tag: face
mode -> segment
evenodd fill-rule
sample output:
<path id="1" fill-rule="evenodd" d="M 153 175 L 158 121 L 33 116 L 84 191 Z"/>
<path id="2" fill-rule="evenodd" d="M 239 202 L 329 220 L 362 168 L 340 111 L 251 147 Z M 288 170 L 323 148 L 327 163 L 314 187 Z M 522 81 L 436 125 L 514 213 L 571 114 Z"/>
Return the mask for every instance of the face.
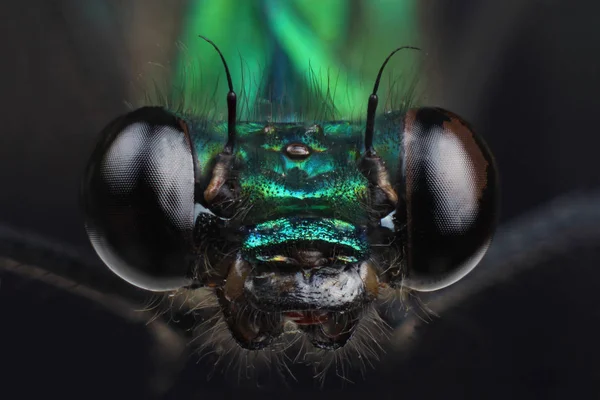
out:
<path id="1" fill-rule="evenodd" d="M 228 123 L 215 122 L 188 115 L 178 115 L 159 107 L 145 107 L 114 120 L 104 131 L 88 167 L 82 192 L 91 243 L 108 267 L 129 283 L 151 291 L 191 291 L 206 287 L 217 300 L 219 311 L 233 339 L 242 348 L 259 351 L 289 333 L 304 336 L 316 349 L 335 350 L 351 342 L 363 319 L 389 291 L 432 291 L 457 282 L 476 266 L 488 248 L 495 225 L 497 205 L 497 178 L 492 156 L 483 142 L 460 117 L 439 108 L 423 108 L 392 112 L 375 119 L 376 99 L 371 96 L 366 124 L 335 121 L 271 124 L 235 121 L 235 95 L 231 89 L 227 99 L 230 111 Z"/>
<path id="2" fill-rule="evenodd" d="M 211 260 L 213 281 L 218 288 L 216 292 L 230 331 L 241 346 L 254 349 L 266 346 L 282 334 L 284 325 L 293 324 L 296 332 L 304 332 L 315 346 L 322 348 L 341 347 L 352 335 L 361 310 L 378 297 L 380 269 L 377 260 L 380 255 L 370 250 L 376 245 L 388 246 L 393 240 L 392 230 L 379 226 L 380 217 L 369 212 L 368 196 L 369 181 L 358 169 L 362 136 L 359 127 L 346 123 L 329 123 L 318 125 L 286 124 L 261 125 L 253 124 L 238 124 L 237 152 L 231 169 L 222 169 L 223 176 L 213 173 L 206 177 L 205 197 L 212 190 L 217 192 L 225 190 L 231 198 L 222 198 L 221 210 L 215 197 L 207 207 L 229 214 L 227 226 L 218 226 L 218 237 L 230 237 L 225 253 L 234 255 L 224 263 L 219 260 Z M 207 148 L 204 133 L 198 132 L 193 142 L 196 149 Z M 231 186 L 226 188 L 211 185 L 214 181 Z M 214 281 L 215 276 L 223 279 Z"/>

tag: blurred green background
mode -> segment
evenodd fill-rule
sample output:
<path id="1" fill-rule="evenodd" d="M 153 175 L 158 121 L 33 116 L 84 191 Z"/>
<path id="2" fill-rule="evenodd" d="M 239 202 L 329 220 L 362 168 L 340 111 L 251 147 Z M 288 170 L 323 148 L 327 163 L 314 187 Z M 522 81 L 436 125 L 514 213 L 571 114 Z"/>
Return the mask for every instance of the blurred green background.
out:
<path id="1" fill-rule="evenodd" d="M 177 26 L 174 30 L 167 20 L 158 21 L 162 29 L 172 31 L 173 42 L 162 42 L 155 58 L 140 64 L 134 92 L 136 98 L 149 90 L 150 102 L 166 103 L 177 109 L 183 101 L 186 110 L 196 114 L 215 113 L 219 116 L 225 111 L 226 82 L 220 58 L 209 45 L 197 36 L 204 35 L 217 44 L 228 62 L 237 94 L 239 118 L 252 120 L 305 118 L 342 119 L 361 119 L 379 67 L 392 50 L 403 45 L 420 46 L 417 3 L 413 0 L 377 0 L 368 2 L 352 0 L 300 0 L 286 1 L 264 0 L 248 1 L 226 0 L 219 1 L 197 0 L 180 4 L 181 18 L 174 22 Z M 414 99 L 419 83 L 417 71 L 421 54 L 406 49 L 391 60 L 383 77 L 379 93 L 382 105 L 379 111 L 396 107 Z M 132 30 L 130 37 L 145 38 L 144 32 Z M 157 24 L 139 24 L 140 29 L 157 28 Z M 153 92 L 155 87 L 161 95 Z"/>

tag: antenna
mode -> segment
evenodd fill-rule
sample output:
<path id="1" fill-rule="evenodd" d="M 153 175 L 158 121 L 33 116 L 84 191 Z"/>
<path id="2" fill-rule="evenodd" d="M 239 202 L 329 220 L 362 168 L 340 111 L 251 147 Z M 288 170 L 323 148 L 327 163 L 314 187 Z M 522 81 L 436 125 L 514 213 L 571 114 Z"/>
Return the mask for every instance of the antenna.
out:
<path id="1" fill-rule="evenodd" d="M 421 50 L 420 48 L 409 46 L 404 46 L 396 49 L 390 53 L 381 66 L 375 82 L 373 92 L 370 96 L 368 102 L 365 137 L 365 148 L 367 156 L 374 156 L 376 153 L 373 147 L 374 124 L 378 100 L 377 92 L 383 71 L 387 63 L 394 54 L 400 50 L 407 49 Z"/>
<path id="2" fill-rule="evenodd" d="M 229 91 L 227 95 L 228 119 L 228 139 L 224 149 L 224 153 L 229 154 L 233 154 L 234 145 L 235 145 L 236 129 L 236 108 L 237 98 L 233 88 L 232 80 L 228 66 L 222 53 L 213 41 L 201 35 L 198 36 L 212 45 L 219 54 L 224 66 L 228 83 Z"/>

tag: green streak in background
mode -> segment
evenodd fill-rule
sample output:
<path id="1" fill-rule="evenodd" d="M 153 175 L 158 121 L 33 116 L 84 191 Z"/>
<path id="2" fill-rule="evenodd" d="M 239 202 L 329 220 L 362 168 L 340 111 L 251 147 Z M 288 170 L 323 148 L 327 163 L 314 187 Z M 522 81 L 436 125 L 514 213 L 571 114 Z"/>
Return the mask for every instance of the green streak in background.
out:
<path id="1" fill-rule="evenodd" d="M 260 79 L 265 66 L 271 61 L 267 50 L 264 29 L 260 23 L 260 14 L 255 1 L 223 0 L 209 0 L 207 1 L 190 1 L 183 24 L 181 37 L 182 53 L 177 62 L 177 71 L 174 79 L 176 96 L 182 95 L 186 105 L 191 105 L 193 109 L 201 108 L 206 111 L 199 103 L 204 102 L 212 95 L 218 82 L 217 99 L 217 106 L 221 113 L 226 112 L 225 99 L 227 91 L 224 71 L 221 60 L 210 44 L 199 38 L 200 34 L 209 38 L 218 45 L 228 63 L 238 98 L 238 111 L 242 106 L 239 99 L 244 96 L 250 99 L 256 99 L 258 85 L 251 79 Z M 245 64 L 242 70 L 240 56 Z M 242 86 L 242 71 L 244 75 L 244 81 Z"/>
<path id="2" fill-rule="evenodd" d="M 219 57 L 209 44 L 198 38 L 199 34 L 207 36 L 219 46 L 229 64 L 235 89 L 238 94 L 238 112 L 241 118 L 256 118 L 260 113 L 258 98 L 262 93 L 259 89 L 265 85 L 264 76 L 273 58 L 273 42 L 277 41 L 291 62 L 291 70 L 288 79 L 296 79 L 317 98 L 331 100 L 335 105 L 337 118 L 344 119 L 362 118 L 378 70 L 386 56 L 395 48 L 404 45 L 419 45 L 417 4 L 415 0 L 288 0 L 198 0 L 189 2 L 181 36 L 184 51 L 176 62 L 175 90 L 181 92 L 188 108 L 213 112 L 220 118 L 226 114 L 225 95 L 227 91 L 223 68 Z M 394 57 L 387 68 L 379 92 L 381 113 L 385 109 L 398 108 L 398 103 L 390 104 L 385 101 L 412 101 L 402 97 L 415 83 L 415 61 L 421 57 L 417 52 L 405 50 Z M 196 104 L 205 101 L 216 93 L 209 106 L 200 107 Z M 401 82 L 392 83 L 398 76 Z M 288 87 L 297 87 L 294 81 Z"/>

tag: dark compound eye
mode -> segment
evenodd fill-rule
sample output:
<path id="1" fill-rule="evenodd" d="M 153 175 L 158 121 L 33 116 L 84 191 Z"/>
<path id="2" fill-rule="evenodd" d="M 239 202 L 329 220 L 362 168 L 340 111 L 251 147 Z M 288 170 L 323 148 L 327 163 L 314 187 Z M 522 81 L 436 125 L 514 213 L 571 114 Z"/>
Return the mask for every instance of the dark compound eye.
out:
<path id="1" fill-rule="evenodd" d="M 86 171 L 82 192 L 88 234 L 95 250 L 112 271 L 131 284 L 148 290 L 159 291 L 175 289 L 190 284 L 189 271 L 193 260 L 194 192 L 195 171 L 193 151 L 186 129 L 173 115 L 158 107 L 142 108 L 114 121 L 103 132 Z"/>
<path id="2" fill-rule="evenodd" d="M 437 108 L 422 108 L 409 111 L 405 116 L 403 137 L 404 157 L 399 187 L 405 201 L 399 203 L 396 217 L 406 221 L 405 229 L 401 234 L 405 248 L 408 270 L 403 282 L 405 286 L 421 291 L 437 290 L 453 283 L 462 278 L 476 266 L 487 250 L 496 224 L 498 204 L 498 180 L 494 160 L 486 145 L 461 118 L 445 110 Z"/>

